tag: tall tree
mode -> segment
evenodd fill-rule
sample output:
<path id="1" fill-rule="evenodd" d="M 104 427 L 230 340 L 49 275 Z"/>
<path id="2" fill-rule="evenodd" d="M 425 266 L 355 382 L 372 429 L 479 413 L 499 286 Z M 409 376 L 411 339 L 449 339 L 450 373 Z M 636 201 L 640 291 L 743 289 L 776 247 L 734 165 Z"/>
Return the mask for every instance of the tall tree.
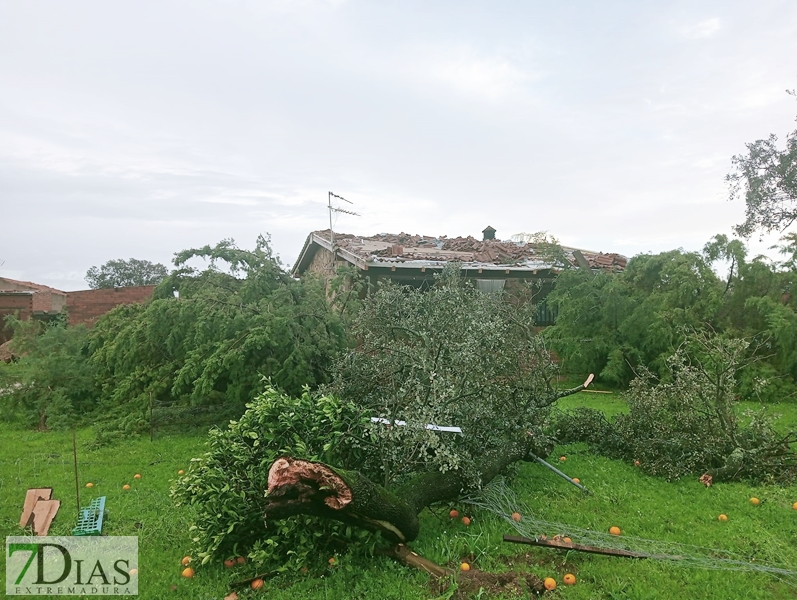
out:
<path id="1" fill-rule="evenodd" d="M 155 263 L 145 260 L 130 259 L 126 260 L 121 259 L 111 260 L 99 267 L 93 266 L 87 271 L 85 279 L 91 289 L 152 285 L 158 284 L 167 277 L 169 273 L 167 267 L 159 263 Z"/>
<path id="2" fill-rule="evenodd" d="M 771 134 L 768 138 L 746 144 L 748 153 L 732 157 L 733 171 L 725 177 L 730 187 L 730 199 L 743 197 L 746 203 L 746 221 L 735 228 L 736 232 L 744 237 L 748 237 L 757 230 L 762 232 L 783 231 L 797 220 L 797 129 L 787 135 L 785 148 L 779 149 L 777 145 L 777 135 Z M 797 95 L 794 91 L 789 91 L 793 95 Z"/>

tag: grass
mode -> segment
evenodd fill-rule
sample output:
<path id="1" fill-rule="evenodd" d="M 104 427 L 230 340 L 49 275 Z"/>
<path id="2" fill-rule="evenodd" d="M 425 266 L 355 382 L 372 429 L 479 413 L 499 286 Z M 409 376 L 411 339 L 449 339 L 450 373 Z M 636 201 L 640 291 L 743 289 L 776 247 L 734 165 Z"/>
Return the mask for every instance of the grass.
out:
<path id="1" fill-rule="evenodd" d="M 583 445 L 556 448 L 568 460 L 556 466 L 579 479 L 594 493 L 586 495 L 538 464 L 521 464 L 512 486 L 537 518 L 602 531 L 617 524 L 625 535 L 723 549 L 762 561 L 788 564 L 797 570 L 797 512 L 790 507 L 797 499 L 797 487 L 755 487 L 735 482 L 706 488 L 692 478 L 671 484 L 645 475 L 630 465 L 590 454 Z M 560 552 L 504 543 L 501 536 L 514 531 L 492 514 L 456 507 L 474 518 L 469 528 L 448 517 L 449 506 L 423 512 L 421 536 L 411 545 L 418 554 L 450 568 L 467 559 L 477 570 L 499 572 L 513 569 L 556 578 L 561 587 L 545 596 L 570 600 L 603 598 L 778 599 L 794 598 L 797 590 L 768 575 L 680 568 L 671 563 Z M 168 490 L 179 469 L 188 469 L 190 458 L 203 452 L 204 435 L 176 435 L 155 440 L 129 439 L 99 451 L 87 448 L 93 432 L 78 431 L 81 504 L 105 494 L 110 514 L 104 530 L 109 535 L 139 535 L 140 598 L 223 598 L 230 582 L 257 574 L 257 566 L 249 563 L 230 570 L 216 563 L 198 567 L 195 579 L 182 579 L 180 560 L 190 549 L 191 511 L 173 508 Z M 18 535 L 18 520 L 27 487 L 52 487 L 62 506 L 49 534 L 68 535 L 75 522 L 76 506 L 70 433 L 5 430 L 0 448 L 0 530 L 5 535 Z M 308 574 L 290 573 L 268 580 L 261 592 L 243 591 L 240 598 L 298 599 L 379 598 L 422 599 L 438 596 L 425 573 L 399 565 L 388 558 L 355 552 L 338 557 L 336 566 L 328 566 L 326 556 L 320 556 Z M 562 401 L 563 409 L 587 404 L 615 415 L 625 407 L 619 395 L 579 394 Z M 574 572 L 579 582 L 570 588 L 560 585 L 565 572 Z M 783 406 L 784 420 L 797 418 L 797 409 Z M 455 597 L 455 586 L 445 585 L 441 597 Z M 5 585 L 5 557 L 0 560 L 0 585 Z M 751 495 L 764 501 L 756 508 L 748 503 Z M 716 520 L 720 512 L 730 516 L 726 524 Z M 96 485 L 90 490 L 82 487 L 88 480 Z M 497 598 L 497 594 L 483 593 L 481 598 Z"/>

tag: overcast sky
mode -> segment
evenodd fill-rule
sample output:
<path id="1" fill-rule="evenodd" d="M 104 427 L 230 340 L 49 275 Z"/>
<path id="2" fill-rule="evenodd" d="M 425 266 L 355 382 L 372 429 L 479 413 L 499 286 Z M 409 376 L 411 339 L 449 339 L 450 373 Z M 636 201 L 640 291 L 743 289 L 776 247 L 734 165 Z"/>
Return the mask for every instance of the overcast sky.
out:
<path id="1" fill-rule="evenodd" d="M 727 233 L 743 219 L 744 204 L 729 201 L 724 176 L 749 141 L 794 130 L 797 102 L 783 90 L 797 87 L 797 1 L 535 2 L 226 1 L 88 2 L 0 2 L 0 261 L 0 276 L 37 282 L 66 290 L 85 289 L 85 270 L 115 258 L 138 258 L 170 265 L 174 252 L 232 238 L 242 247 L 253 247 L 257 234 L 269 232 L 283 262 L 292 266 L 309 231 L 328 227 L 327 190 L 350 199 L 362 217 L 339 216 L 335 230 L 365 235 L 383 232 L 478 236 L 489 223 L 503 239 L 519 232 L 547 231 L 568 245 L 629 255 L 678 248 L 697 251 L 714 233 Z"/>

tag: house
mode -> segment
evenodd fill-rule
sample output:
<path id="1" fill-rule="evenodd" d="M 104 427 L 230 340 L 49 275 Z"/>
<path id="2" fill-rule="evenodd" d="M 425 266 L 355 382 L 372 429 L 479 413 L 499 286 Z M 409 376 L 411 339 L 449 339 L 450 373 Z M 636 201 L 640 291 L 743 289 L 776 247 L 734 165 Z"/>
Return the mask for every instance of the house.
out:
<path id="1" fill-rule="evenodd" d="M 12 314 L 23 320 L 33 317 L 39 320 L 49 320 L 55 318 L 65 310 L 67 296 L 65 292 L 43 285 L 30 282 L 14 280 L 0 277 L 0 345 L 6 342 L 12 337 L 12 332 L 5 322 L 5 317 Z"/>
<path id="2" fill-rule="evenodd" d="M 46 321 L 65 316 L 69 325 L 83 324 L 89 326 L 93 325 L 99 317 L 119 305 L 146 301 L 152 296 L 155 286 L 140 286 L 65 292 L 44 285 L 0 277 L 0 346 L 12 337 L 12 331 L 6 325 L 4 321 L 5 316 L 12 314 L 23 320 L 30 318 Z"/>
<path id="3" fill-rule="evenodd" d="M 300 277 L 306 274 L 315 274 L 328 281 L 335 275 L 339 267 L 348 265 L 353 267 L 374 286 L 384 279 L 416 287 L 430 286 L 435 274 L 451 263 L 458 263 L 464 277 L 474 281 L 477 288 L 487 292 L 502 290 L 512 291 L 522 284 L 532 283 L 532 301 L 538 303 L 538 325 L 552 324 L 554 316 L 545 306 L 544 299 L 553 287 L 556 276 L 563 268 L 576 267 L 590 269 L 624 270 L 627 258 L 618 254 L 606 254 L 566 247 L 553 247 L 549 244 L 503 241 L 495 238 L 496 230 L 488 226 L 483 232 L 483 238 L 411 235 L 406 233 L 392 234 L 386 233 L 365 237 L 325 230 L 312 232 L 308 237 L 292 270 L 293 276 Z"/>

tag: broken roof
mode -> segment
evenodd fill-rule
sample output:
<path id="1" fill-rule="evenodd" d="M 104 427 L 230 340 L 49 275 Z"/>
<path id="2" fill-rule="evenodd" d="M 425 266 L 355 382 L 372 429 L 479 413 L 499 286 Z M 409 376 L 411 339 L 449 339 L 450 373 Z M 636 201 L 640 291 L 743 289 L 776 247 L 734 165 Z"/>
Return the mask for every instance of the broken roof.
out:
<path id="1" fill-rule="evenodd" d="M 334 241 L 338 255 L 362 269 L 372 267 L 387 266 L 399 268 L 441 267 L 448 263 L 455 262 L 461 263 L 464 268 L 515 270 L 559 270 L 565 266 L 561 261 L 565 260 L 574 266 L 579 266 L 579 254 L 592 269 L 622 270 L 626 266 L 627 258 L 617 253 L 607 254 L 562 246 L 563 253 L 558 258 L 551 250 L 551 245 L 497 240 L 493 239 L 479 240 L 471 236 L 450 238 L 446 236 L 435 237 L 403 233 L 395 234 L 385 233 L 367 237 L 335 232 Z M 293 270 L 293 274 L 298 275 L 306 269 L 318 248 L 333 249 L 329 229 L 310 233 Z"/>
<path id="2" fill-rule="evenodd" d="M 0 292 L 54 292 L 60 294 L 66 294 L 63 291 L 44 285 L 31 282 L 14 280 L 9 278 L 0 277 Z"/>

